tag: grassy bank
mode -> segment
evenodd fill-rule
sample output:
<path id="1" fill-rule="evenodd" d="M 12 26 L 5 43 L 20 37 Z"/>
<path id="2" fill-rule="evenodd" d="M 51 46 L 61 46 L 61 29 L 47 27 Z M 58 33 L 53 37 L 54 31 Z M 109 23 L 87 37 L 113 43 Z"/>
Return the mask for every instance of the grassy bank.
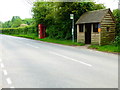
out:
<path id="1" fill-rule="evenodd" d="M 37 40 L 48 42 L 60 44 L 72 46 L 82 46 L 86 44 L 81 43 L 73 42 L 70 40 L 59 40 L 48 38 L 40 39 L 34 35 L 12 35 L 14 36 L 27 38 Z"/>
<path id="2" fill-rule="evenodd" d="M 92 45 L 87 48 L 94 49 L 95 49 L 99 51 L 112 52 L 117 52 L 115 53 L 120 52 L 120 47 L 113 45 L 105 45 L 101 46 L 97 45 Z"/>
<path id="3" fill-rule="evenodd" d="M 47 38 L 43 38 L 45 39 L 37 39 L 39 40 L 47 42 L 57 43 L 60 44 L 73 46 L 82 46 L 86 44 L 81 43 L 73 42 L 70 40 L 58 40 Z"/>

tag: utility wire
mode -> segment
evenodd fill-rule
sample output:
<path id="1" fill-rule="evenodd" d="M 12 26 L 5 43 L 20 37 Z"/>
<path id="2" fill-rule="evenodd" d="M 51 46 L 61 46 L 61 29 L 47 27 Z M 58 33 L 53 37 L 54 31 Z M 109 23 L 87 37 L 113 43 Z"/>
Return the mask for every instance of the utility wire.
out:
<path id="1" fill-rule="evenodd" d="M 29 10 L 29 14 L 32 15 L 32 12 L 31 12 L 33 4 L 31 1 L 27 0 L 23 0 L 23 1 L 27 8 L 28 6 Z"/>
<path id="2" fill-rule="evenodd" d="M 24 0 L 30 5 L 34 4 L 29 0 Z"/>

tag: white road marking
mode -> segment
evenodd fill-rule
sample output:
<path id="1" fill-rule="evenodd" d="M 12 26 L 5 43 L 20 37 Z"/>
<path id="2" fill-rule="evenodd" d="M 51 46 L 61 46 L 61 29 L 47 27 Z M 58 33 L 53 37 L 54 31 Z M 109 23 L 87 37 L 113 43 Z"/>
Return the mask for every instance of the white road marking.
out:
<path id="1" fill-rule="evenodd" d="M 6 79 L 8 84 L 12 84 L 12 82 L 10 78 L 8 78 Z"/>
<path id="2" fill-rule="evenodd" d="M 25 44 L 34 48 L 40 48 L 29 44 Z"/>
<path id="3" fill-rule="evenodd" d="M 4 64 L 2 62 L 1 64 L 1 68 L 4 68 Z"/>
<path id="4" fill-rule="evenodd" d="M 16 88 L 12 86 L 12 87 L 9 88 Z"/>
<path id="5" fill-rule="evenodd" d="M 60 56 L 62 57 L 70 60 L 73 61 L 83 64 L 87 66 L 92 67 L 92 65 L 81 61 L 79 60 L 74 59 L 60 54 L 53 52 L 49 52 L 55 55 Z"/>
<path id="6" fill-rule="evenodd" d="M 7 72 L 7 70 L 3 70 L 4 75 L 5 75 L 9 74 Z"/>
<path id="7" fill-rule="evenodd" d="M 0 59 L 0 62 L 2 62 L 2 59 Z"/>
<path id="8" fill-rule="evenodd" d="M 12 82 L 10 78 L 6 78 L 7 83 L 10 85 L 12 84 Z M 2 72 L 3 70 L 3 73 L 5 76 L 8 75 L 7 70 L 3 69 Z M 0 59 L 1 65 L 0 63 L 1 67 L 2 68 L 4 68 L 5 67 L 3 63 L 2 64 L 2 59 Z M 16 88 L 12 86 L 11 86 L 10 88 Z"/>
<path id="9" fill-rule="evenodd" d="M 12 84 L 12 82 L 10 78 L 6 78 L 7 83 L 10 85 Z M 5 76 L 8 75 L 7 70 L 3 69 L 3 71 L 2 69 L 3 73 Z M 3 63 L 1 63 L 1 68 L 4 68 L 5 67 Z M 10 88 L 14 88 L 12 85 Z M 0 61 L 1 62 L 2 62 L 1 58 Z"/>

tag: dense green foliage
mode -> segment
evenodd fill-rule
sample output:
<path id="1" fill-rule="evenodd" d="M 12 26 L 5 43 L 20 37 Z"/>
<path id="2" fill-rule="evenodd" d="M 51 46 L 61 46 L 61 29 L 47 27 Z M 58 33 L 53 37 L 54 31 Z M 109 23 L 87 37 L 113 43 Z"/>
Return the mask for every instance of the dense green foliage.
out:
<path id="1" fill-rule="evenodd" d="M 51 38 L 57 39 L 61 39 L 70 40 L 71 38 L 71 32 L 72 20 L 70 20 L 70 14 L 73 13 L 75 17 L 75 21 L 74 19 L 75 23 L 77 20 L 84 12 L 89 11 L 100 9 L 106 8 L 101 4 L 96 4 L 93 2 L 36 2 L 35 1 L 34 6 L 32 10 L 34 14 L 33 13 L 33 17 L 36 23 L 36 27 L 39 24 L 44 24 L 47 28 L 47 35 Z M 75 28 L 75 37 L 76 35 L 76 26 Z"/>
<path id="2" fill-rule="evenodd" d="M 120 10 L 118 9 L 114 10 L 113 12 L 116 22 L 116 37 L 114 43 L 116 45 L 120 46 Z"/>
<path id="3" fill-rule="evenodd" d="M 36 27 L 32 26 L 26 26 L 26 27 L 12 28 L 0 28 L 0 31 L 2 31 L 2 34 L 15 35 L 29 35 L 36 36 Z"/>
<path id="4" fill-rule="evenodd" d="M 120 10 L 119 9 L 115 9 L 114 11 L 113 9 L 113 13 L 116 21 L 116 33 L 117 35 L 120 34 Z"/>
<path id="5" fill-rule="evenodd" d="M 0 20 L 0 28 L 2 28 L 2 24 L 3 24 Z"/>
<path id="6" fill-rule="evenodd" d="M 22 23 L 29 25 L 30 25 L 34 24 L 34 20 L 30 18 L 25 18 L 27 19 L 22 19 Z"/>
<path id="7" fill-rule="evenodd" d="M 18 16 L 13 16 L 11 20 L 7 21 L 4 23 L 3 22 L 1 27 L 4 28 L 15 28 L 20 27 L 21 24 L 25 24 L 29 25 L 33 24 L 33 19 L 27 18 L 29 19 L 22 19 Z"/>

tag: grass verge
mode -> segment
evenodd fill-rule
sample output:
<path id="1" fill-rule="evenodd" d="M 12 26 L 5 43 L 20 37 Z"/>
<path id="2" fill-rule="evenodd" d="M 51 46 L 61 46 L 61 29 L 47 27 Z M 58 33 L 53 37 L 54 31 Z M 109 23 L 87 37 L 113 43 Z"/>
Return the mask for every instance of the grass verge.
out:
<path id="1" fill-rule="evenodd" d="M 115 53 L 120 52 L 120 47 L 113 45 L 105 45 L 101 46 L 97 45 L 92 45 L 87 48 L 95 49 L 99 51 L 112 52 L 114 53 L 115 51 Z"/>
<path id="2" fill-rule="evenodd" d="M 82 46 L 86 44 L 81 43 L 73 42 L 70 40 L 59 40 L 48 38 L 40 39 L 34 35 L 12 35 L 14 36 L 27 38 L 36 40 L 40 40 L 41 41 L 54 43 L 66 45 L 73 46 Z"/>
<path id="3" fill-rule="evenodd" d="M 73 42 L 70 40 L 58 40 L 49 38 L 45 38 L 43 39 L 37 39 L 39 40 L 47 42 L 50 42 L 60 44 L 73 46 L 82 46 L 86 44 L 81 43 Z"/>

